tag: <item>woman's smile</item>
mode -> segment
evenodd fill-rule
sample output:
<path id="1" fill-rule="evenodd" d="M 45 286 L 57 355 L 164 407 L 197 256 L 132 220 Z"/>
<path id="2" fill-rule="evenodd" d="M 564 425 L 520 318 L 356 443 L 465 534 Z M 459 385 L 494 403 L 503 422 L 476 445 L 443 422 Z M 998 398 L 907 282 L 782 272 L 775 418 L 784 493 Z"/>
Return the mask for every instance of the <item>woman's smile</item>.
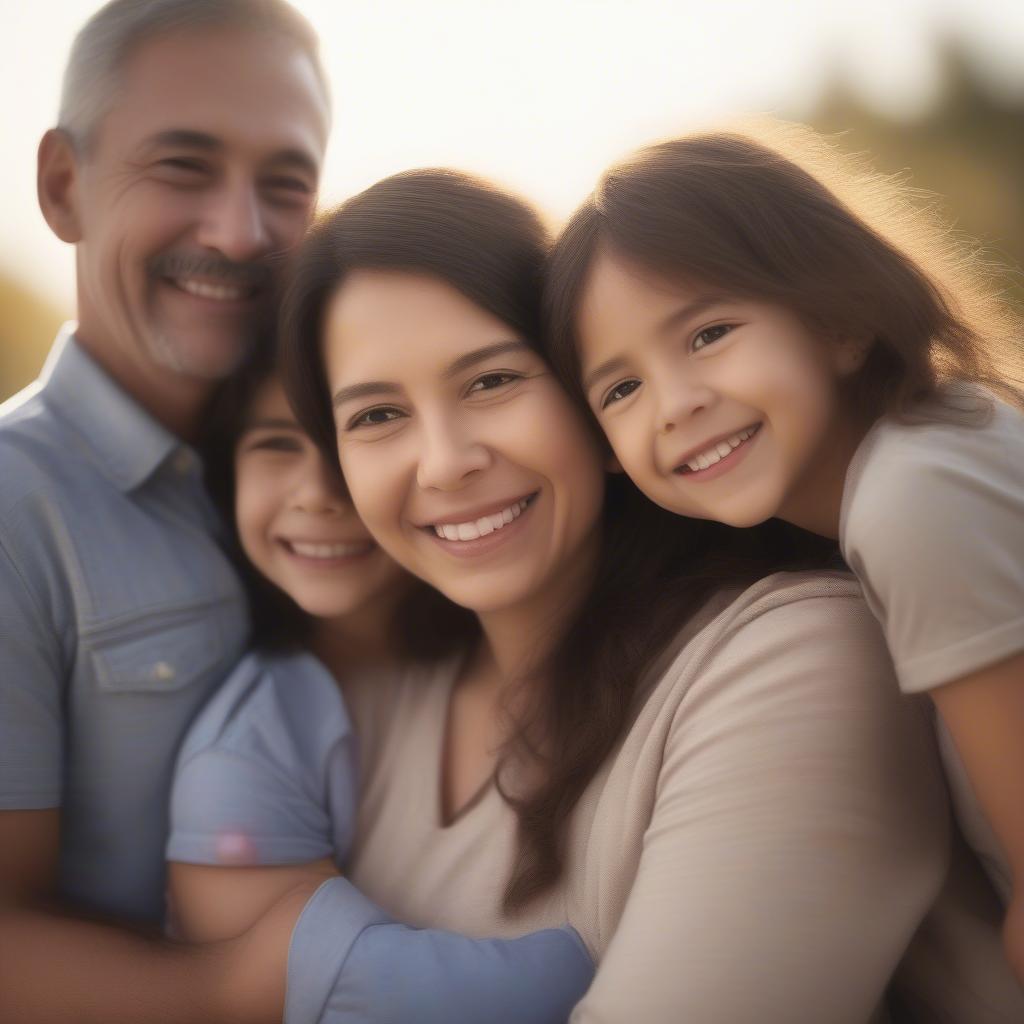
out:
<path id="1" fill-rule="evenodd" d="M 391 556 L 457 603 L 479 612 L 545 604 L 561 580 L 577 577 L 568 567 L 591 555 L 591 538 L 598 528 L 604 492 L 604 468 L 597 440 L 539 355 L 505 323 L 438 278 L 393 271 L 357 270 L 346 277 L 327 309 L 324 349 L 329 389 L 333 396 L 340 462 L 364 525 Z"/>

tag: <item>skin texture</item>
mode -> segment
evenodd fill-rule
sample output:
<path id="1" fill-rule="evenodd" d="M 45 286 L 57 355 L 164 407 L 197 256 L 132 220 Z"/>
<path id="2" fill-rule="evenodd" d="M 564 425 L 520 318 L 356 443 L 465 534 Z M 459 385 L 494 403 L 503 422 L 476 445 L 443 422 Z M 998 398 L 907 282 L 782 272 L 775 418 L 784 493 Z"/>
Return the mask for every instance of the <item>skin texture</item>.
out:
<path id="1" fill-rule="evenodd" d="M 311 215 L 326 138 L 326 107 L 308 59 L 293 43 L 276 36 L 225 29 L 176 33 L 142 45 L 124 64 L 122 88 L 88 148 L 78 153 L 65 133 L 55 129 L 44 136 L 39 153 L 40 204 L 51 228 L 64 241 L 75 244 L 80 343 L 129 391 L 173 430 L 186 435 L 213 382 L 229 374 L 243 356 L 256 321 L 267 314 L 270 289 L 283 252 L 298 242 Z M 214 295 L 198 296 L 184 289 L 214 289 Z"/>
<path id="2" fill-rule="evenodd" d="M 860 435 L 843 411 L 838 382 L 858 365 L 858 347 L 820 339 L 791 312 L 778 306 L 730 296 L 719 290 L 661 281 L 608 253 L 601 253 L 590 272 L 578 313 L 581 367 L 586 396 L 623 469 L 650 498 L 670 511 L 745 528 L 777 515 L 821 534 L 836 536 L 844 472 Z M 760 429 L 713 475 L 681 473 L 677 470 L 718 443 L 752 426 Z"/>
<path id="3" fill-rule="evenodd" d="M 39 147 L 38 184 L 41 209 L 55 235 L 76 247 L 79 317 L 78 340 L 110 375 L 169 429 L 188 439 L 217 380 L 231 372 L 245 351 L 254 320 L 263 313 L 278 255 L 298 241 L 311 214 L 327 132 L 326 103 L 308 58 L 290 40 L 241 30 L 178 32 L 140 45 L 124 64 L 121 86 L 90 147 L 79 153 L 61 130 L 47 132 Z M 0 914 L 0 1017 L 25 1023 L 73 1020 L 103 1024 L 281 1020 L 287 944 L 277 932 L 259 931 L 205 952 L 173 947 L 109 926 L 24 910 Z M 60 811 L 0 812 L 0 903 L 22 903 L 55 890 Z M 183 291 L 182 285 L 244 287 L 244 298 L 201 298 Z M 249 976 L 253 951 L 277 951 L 279 968 Z M 52 985 L 52 964 L 61 963 L 61 986 Z"/>
<path id="4" fill-rule="evenodd" d="M 366 526 L 394 559 L 479 617 L 485 638 L 454 686 L 447 725 L 442 789 L 446 815 L 452 817 L 490 779 L 508 719 L 500 713 L 521 680 L 533 674 L 564 618 L 584 595 L 595 560 L 604 482 L 602 455 L 594 437 L 543 361 L 509 327 L 438 279 L 396 272 L 358 271 L 348 276 L 327 310 L 324 344 L 328 383 L 334 397 L 340 462 L 357 508 Z M 438 538 L 434 527 L 465 523 L 523 502 L 529 504 L 514 521 L 469 543 Z"/>

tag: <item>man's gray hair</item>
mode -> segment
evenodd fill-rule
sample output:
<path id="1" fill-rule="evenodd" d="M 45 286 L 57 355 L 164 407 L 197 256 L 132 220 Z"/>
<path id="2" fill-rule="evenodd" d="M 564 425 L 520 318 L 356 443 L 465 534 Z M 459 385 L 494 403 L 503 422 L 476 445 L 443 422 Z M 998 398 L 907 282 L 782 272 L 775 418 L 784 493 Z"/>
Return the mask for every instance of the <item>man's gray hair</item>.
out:
<path id="1" fill-rule="evenodd" d="M 278 33 L 295 41 L 309 56 L 325 97 L 329 102 L 329 89 L 320 59 L 317 35 L 305 17 L 283 0 L 110 0 L 89 19 L 75 37 L 64 76 L 57 126 L 69 134 L 77 148 L 86 150 L 91 142 L 95 128 L 109 109 L 118 85 L 119 74 L 126 60 L 138 46 L 154 38 L 185 29 L 229 27 Z"/>

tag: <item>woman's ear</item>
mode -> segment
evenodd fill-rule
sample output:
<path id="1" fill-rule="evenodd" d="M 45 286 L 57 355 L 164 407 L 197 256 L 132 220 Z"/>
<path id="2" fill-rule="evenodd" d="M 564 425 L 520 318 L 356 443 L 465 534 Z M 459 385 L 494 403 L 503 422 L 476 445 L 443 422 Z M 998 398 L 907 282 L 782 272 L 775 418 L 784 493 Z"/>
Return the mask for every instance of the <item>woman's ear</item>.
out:
<path id="1" fill-rule="evenodd" d="M 62 241 L 72 244 L 80 242 L 82 235 L 77 206 L 77 191 L 78 165 L 73 143 L 66 131 L 58 128 L 48 130 L 43 136 L 38 149 L 37 168 L 37 191 L 40 208 L 49 227 Z"/>

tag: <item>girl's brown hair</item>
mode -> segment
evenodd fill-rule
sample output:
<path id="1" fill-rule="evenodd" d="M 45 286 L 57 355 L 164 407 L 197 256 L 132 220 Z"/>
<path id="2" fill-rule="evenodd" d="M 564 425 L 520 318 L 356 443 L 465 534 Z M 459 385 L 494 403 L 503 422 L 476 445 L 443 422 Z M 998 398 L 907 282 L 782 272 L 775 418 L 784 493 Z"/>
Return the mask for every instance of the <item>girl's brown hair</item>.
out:
<path id="1" fill-rule="evenodd" d="M 712 522 L 683 521 L 649 503 L 621 473 L 608 481 L 602 521 L 602 542 L 594 583 L 557 642 L 542 674 L 546 681 L 535 717 L 520 721 L 504 755 L 530 756 L 539 770 L 540 782 L 523 796 L 501 791 L 518 816 L 519 849 L 505 893 L 505 908 L 512 912 L 549 887 L 560 877 L 568 818 L 591 779 L 622 737 L 636 707 L 646 672 L 689 616 L 723 583 L 745 583 L 783 566 L 819 564 L 832 556 L 834 546 L 779 523 L 739 532 Z M 286 386 L 297 414 L 312 437 L 336 459 L 336 432 L 322 357 L 323 317 L 330 299 L 352 269 L 381 268 L 430 275 L 443 281 L 513 328 L 528 344 L 541 352 L 541 276 L 549 241 L 541 221 L 524 203 L 488 184 L 455 172 L 434 170 L 399 174 L 370 188 L 319 221 L 299 252 L 283 307 L 281 329 Z M 460 627 L 458 622 L 436 629 L 439 642 Z"/>
<path id="2" fill-rule="evenodd" d="M 900 181 L 875 174 L 855 158 L 843 158 L 821 137 L 800 126 L 775 123 L 742 132 L 701 133 L 648 147 L 609 170 L 570 220 L 554 248 L 548 270 L 545 300 L 549 359 L 567 387 L 581 397 L 575 317 L 588 272 L 598 252 L 605 249 L 662 278 L 711 285 L 740 296 L 780 303 L 828 340 L 849 339 L 869 346 L 865 363 L 849 383 L 853 408 L 870 422 L 884 414 L 909 416 L 918 403 L 934 399 L 963 414 L 979 409 L 976 399 L 954 399 L 947 385 L 972 381 L 1018 402 L 1022 352 L 1019 321 L 999 301 L 982 260 L 914 201 L 915 197 Z"/>

